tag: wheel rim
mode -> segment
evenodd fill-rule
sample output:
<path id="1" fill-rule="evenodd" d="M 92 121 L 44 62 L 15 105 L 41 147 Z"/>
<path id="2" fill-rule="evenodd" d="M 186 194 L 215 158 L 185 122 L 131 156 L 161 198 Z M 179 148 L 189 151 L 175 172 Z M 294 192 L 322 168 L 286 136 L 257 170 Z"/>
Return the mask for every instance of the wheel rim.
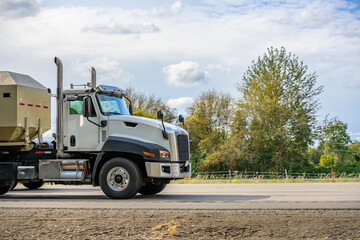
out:
<path id="1" fill-rule="evenodd" d="M 115 191 L 122 191 L 126 189 L 129 184 L 130 178 L 129 174 L 127 170 L 121 167 L 114 167 L 108 172 L 107 177 L 107 183 L 110 188 Z"/>

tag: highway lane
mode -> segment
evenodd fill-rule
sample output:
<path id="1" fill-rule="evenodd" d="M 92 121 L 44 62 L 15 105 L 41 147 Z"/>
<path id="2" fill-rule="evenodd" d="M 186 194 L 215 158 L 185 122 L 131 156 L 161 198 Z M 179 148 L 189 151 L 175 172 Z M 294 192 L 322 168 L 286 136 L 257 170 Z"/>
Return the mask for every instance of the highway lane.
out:
<path id="1" fill-rule="evenodd" d="M 107 198 L 102 192 L 99 187 L 85 186 L 46 185 L 37 190 L 28 190 L 20 184 L 14 190 L 0 197 L 0 208 L 95 208 L 130 209 L 360 209 L 360 183 L 281 183 L 247 184 L 243 184 L 169 184 L 164 191 L 157 195 L 153 196 L 148 196 L 136 195 L 133 199 L 123 200 L 115 200 Z"/>

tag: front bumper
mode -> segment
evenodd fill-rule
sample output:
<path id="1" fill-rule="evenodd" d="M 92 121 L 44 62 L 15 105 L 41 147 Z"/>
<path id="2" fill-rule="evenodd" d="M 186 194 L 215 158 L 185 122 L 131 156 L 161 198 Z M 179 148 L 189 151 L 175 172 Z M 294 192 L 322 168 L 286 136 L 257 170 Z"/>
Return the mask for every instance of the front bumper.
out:
<path id="1" fill-rule="evenodd" d="M 179 179 L 184 178 L 191 177 L 191 163 L 188 162 L 184 163 L 167 163 L 149 162 L 145 162 L 146 169 L 148 177 L 161 178 L 168 178 L 172 179 L 176 178 Z"/>

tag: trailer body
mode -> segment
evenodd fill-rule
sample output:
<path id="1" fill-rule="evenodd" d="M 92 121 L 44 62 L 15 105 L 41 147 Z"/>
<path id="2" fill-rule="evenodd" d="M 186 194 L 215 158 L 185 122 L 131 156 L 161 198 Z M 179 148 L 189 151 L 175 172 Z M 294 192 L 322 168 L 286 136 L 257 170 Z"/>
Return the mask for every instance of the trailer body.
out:
<path id="1" fill-rule="evenodd" d="M 50 103 L 51 98 L 48 89 L 29 76 L 12 72 L 4 71 L 0 71 L 0 111 L 1 115 L 0 122 L 0 150 L 8 147 L 12 147 L 16 150 L 22 150 L 29 149 L 30 142 L 36 138 L 41 137 L 43 133 L 50 129 L 51 126 Z"/>

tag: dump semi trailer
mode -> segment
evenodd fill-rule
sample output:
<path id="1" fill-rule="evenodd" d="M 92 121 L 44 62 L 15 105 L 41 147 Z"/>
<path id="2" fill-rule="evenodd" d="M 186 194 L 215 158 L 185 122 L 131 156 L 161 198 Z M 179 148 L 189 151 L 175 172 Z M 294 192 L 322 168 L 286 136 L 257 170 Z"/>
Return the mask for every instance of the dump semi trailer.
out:
<path id="1" fill-rule="evenodd" d="M 1 115 L 0 122 L 0 149 L 6 147 L 10 147 L 26 149 L 26 148 L 30 143 L 30 141 L 37 137 L 41 138 L 43 132 L 49 130 L 51 126 L 50 117 L 50 94 L 46 88 L 29 76 L 12 72 L 0 71 L 0 95 L 2 98 L 0 102 Z"/>
<path id="2" fill-rule="evenodd" d="M 158 120 L 140 117 L 132 115 L 132 105 L 126 91 L 116 86 L 104 85 L 96 86 L 96 70 L 90 67 L 91 83 L 75 89 L 73 84 L 69 89 L 63 89 L 63 67 L 60 59 L 55 57 L 55 63 L 57 67 L 57 85 L 56 94 L 51 94 L 51 90 L 47 88 L 29 76 L 17 73 L 5 71 L 0 71 L 0 195 L 7 193 L 19 182 L 31 190 L 41 187 L 46 181 L 57 184 L 89 184 L 100 187 L 107 196 L 115 199 L 130 198 L 137 194 L 152 195 L 161 192 L 170 181 L 174 179 L 185 178 L 191 176 L 191 170 L 188 132 L 180 127 L 164 122 L 162 111 L 158 112 Z M 43 142 L 42 135 L 51 128 L 51 97 L 56 97 L 56 133 L 52 142 Z M 183 121 L 180 115 L 179 120 Z"/>

